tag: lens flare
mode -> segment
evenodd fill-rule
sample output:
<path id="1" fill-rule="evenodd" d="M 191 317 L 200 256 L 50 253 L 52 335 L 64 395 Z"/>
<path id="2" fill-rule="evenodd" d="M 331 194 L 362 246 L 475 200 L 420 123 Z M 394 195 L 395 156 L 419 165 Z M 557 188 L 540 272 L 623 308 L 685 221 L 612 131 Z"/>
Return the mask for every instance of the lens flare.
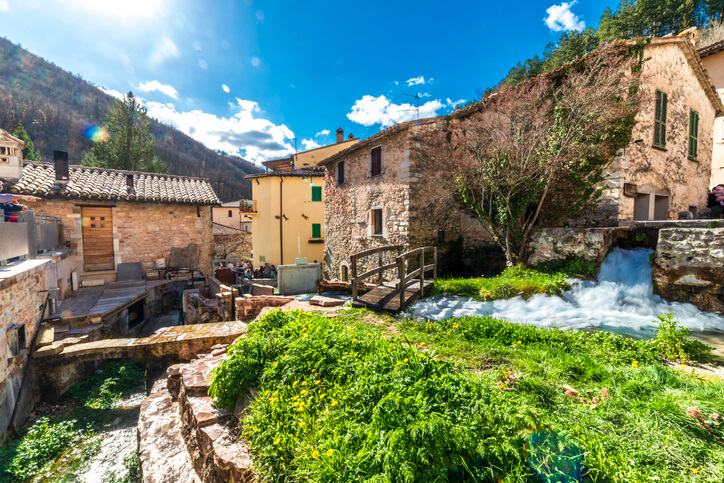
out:
<path id="1" fill-rule="evenodd" d="M 255 56 L 254 55 L 251 59 L 251 65 L 255 67 L 257 67 L 259 66 L 261 62 L 259 58 Z"/>
<path id="2" fill-rule="evenodd" d="M 196 51 L 201 52 L 203 51 L 203 47 L 201 43 L 198 41 L 193 41 L 192 44 L 192 46 Z"/>
<path id="3" fill-rule="evenodd" d="M 85 138 L 94 142 L 102 142 L 107 141 L 110 137 L 109 132 L 103 127 L 91 124 L 85 126 L 83 130 L 83 135 Z"/>
<path id="4" fill-rule="evenodd" d="M 230 89 L 227 85 L 223 84 L 222 85 L 222 90 L 227 93 L 230 93 Z"/>
<path id="5" fill-rule="evenodd" d="M 200 68 L 204 70 L 207 70 L 208 68 L 208 63 L 204 60 L 200 60 L 199 63 Z"/>

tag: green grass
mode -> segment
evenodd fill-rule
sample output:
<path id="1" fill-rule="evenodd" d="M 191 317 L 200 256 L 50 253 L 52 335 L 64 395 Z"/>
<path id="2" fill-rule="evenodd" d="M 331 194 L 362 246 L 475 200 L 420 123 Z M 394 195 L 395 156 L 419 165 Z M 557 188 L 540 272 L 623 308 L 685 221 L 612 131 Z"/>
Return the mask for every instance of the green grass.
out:
<path id="1" fill-rule="evenodd" d="M 252 412 L 243 422 L 243 437 L 249 442 L 256 471 L 262 481 L 554 481 L 659 482 L 716 481 L 724 480 L 724 426 L 715 415 L 724 413 L 724 383 L 670 369 L 659 362 L 660 346 L 609 334 L 544 330 L 476 316 L 439 322 L 400 321 L 356 310 L 333 319 L 306 313 L 272 312 L 250 326 L 248 336 L 231 346 L 227 357 L 215 372 L 210 392 L 225 407 L 233 407 L 248 387 L 258 388 L 259 396 L 252 404 Z"/>
<path id="2" fill-rule="evenodd" d="M 572 259 L 563 263 L 547 264 L 532 268 L 528 268 L 521 265 L 507 268 L 503 273 L 495 277 L 437 279 L 433 287 L 433 294 L 440 294 L 445 293 L 467 295 L 482 300 L 506 299 L 520 295 L 524 298 L 537 294 L 560 295 L 562 291 L 569 289 L 570 285 L 566 280 L 570 278 L 594 278 L 597 271 L 597 265 L 593 262 L 586 262 L 576 259 Z"/>

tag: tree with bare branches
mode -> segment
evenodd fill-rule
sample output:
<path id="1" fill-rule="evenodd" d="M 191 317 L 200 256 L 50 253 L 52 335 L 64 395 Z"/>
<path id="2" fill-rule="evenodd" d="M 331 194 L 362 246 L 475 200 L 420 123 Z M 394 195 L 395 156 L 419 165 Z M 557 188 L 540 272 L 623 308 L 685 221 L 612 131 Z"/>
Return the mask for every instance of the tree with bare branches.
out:
<path id="1" fill-rule="evenodd" d="M 539 221 L 552 225 L 583 216 L 596 205 L 603 190 L 604 172 L 618 150 L 628 145 L 638 109 L 639 95 L 638 85 L 641 68 L 641 50 L 619 43 L 563 68 L 540 76 L 516 87 L 496 92 L 475 105 L 448 117 L 441 127 L 423 133 L 418 154 L 418 171 L 426 182 L 420 186 L 420 198 L 427 209 L 438 214 L 439 220 L 448 218 L 447 211 L 456 206 L 479 220 L 504 251 L 509 265 L 524 263 L 527 257 L 527 245 L 532 229 Z"/>

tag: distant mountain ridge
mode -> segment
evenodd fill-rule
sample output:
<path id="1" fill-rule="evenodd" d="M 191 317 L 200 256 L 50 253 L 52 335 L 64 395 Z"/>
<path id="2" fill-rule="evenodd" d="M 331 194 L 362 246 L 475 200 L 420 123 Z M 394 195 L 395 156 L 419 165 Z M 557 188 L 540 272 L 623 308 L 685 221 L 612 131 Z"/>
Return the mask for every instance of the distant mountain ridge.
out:
<path id="1" fill-rule="evenodd" d="M 102 125 L 104 114 L 115 99 L 87 81 L 33 54 L 4 38 L 0 38 L 0 127 L 12 133 L 19 123 L 23 124 L 44 161 L 52 161 L 54 150 L 67 151 L 72 164 L 79 164 L 84 154 L 90 150 L 93 143 L 84 136 L 84 129 L 91 124 Z M 264 170 L 240 157 L 231 156 L 212 150 L 173 127 L 151 119 L 151 130 L 156 138 L 156 154 L 168 165 L 168 174 L 208 177 L 222 202 L 251 197 L 251 183 L 243 177 L 248 174 L 259 173 Z"/>

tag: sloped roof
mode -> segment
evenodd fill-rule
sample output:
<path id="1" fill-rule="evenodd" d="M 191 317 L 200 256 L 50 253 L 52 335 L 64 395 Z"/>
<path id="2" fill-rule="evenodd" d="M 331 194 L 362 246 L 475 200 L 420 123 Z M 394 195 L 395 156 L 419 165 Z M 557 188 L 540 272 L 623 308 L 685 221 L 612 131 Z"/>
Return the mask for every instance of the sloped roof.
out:
<path id="1" fill-rule="evenodd" d="M 11 141 L 19 144 L 23 149 L 26 147 L 25 142 L 14 136 L 7 131 L 4 131 L 6 130 L 0 128 L 0 138 L 4 137 Z"/>
<path id="2" fill-rule="evenodd" d="M 24 161 L 22 177 L 14 183 L 6 182 L 6 189 L 11 192 L 49 198 L 85 199 L 114 201 L 118 200 L 180 204 L 211 205 L 219 204 L 220 201 L 207 179 L 154 173 L 136 172 L 81 166 L 69 166 L 70 179 L 66 185 L 56 182 L 54 166 L 48 163 Z M 133 175 L 133 188 L 129 191 L 125 180 L 129 174 Z"/>

